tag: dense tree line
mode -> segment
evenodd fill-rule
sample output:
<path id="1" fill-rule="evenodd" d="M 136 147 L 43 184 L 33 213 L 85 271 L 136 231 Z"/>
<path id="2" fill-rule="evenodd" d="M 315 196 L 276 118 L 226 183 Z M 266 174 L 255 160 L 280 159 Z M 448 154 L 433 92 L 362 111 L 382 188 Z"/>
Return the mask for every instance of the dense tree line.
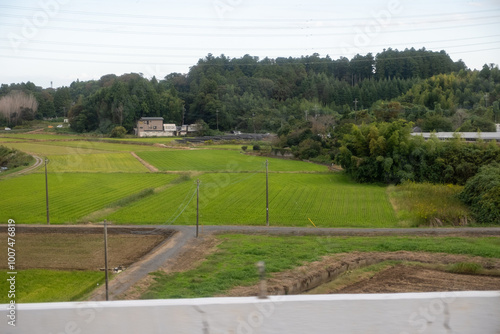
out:
<path id="1" fill-rule="evenodd" d="M 444 52 L 409 49 L 402 51 L 388 49 L 376 55 L 356 55 L 350 60 L 344 57 L 334 59 L 316 54 L 295 58 L 261 59 L 247 55 L 240 58 L 230 58 L 223 55 L 216 57 L 210 54 L 193 66 L 187 74 L 171 73 L 161 80 L 144 78 L 141 74 L 107 75 L 97 80 L 73 82 L 70 86 L 53 89 L 41 89 L 32 83 L 5 85 L 0 86 L 0 97 L 15 89 L 32 93 L 37 98 L 39 107 L 36 118 L 45 118 L 70 116 L 73 129 L 77 131 L 95 131 L 107 133 L 115 126 L 122 125 L 131 132 L 136 119 L 142 116 L 163 116 L 168 122 L 181 123 L 183 116 L 186 124 L 202 119 L 213 129 L 229 130 L 236 129 L 245 131 L 276 132 L 284 125 L 296 119 L 304 119 L 306 114 L 313 116 L 330 115 L 340 118 L 363 119 L 364 114 L 372 115 L 371 108 L 378 100 L 391 100 L 399 97 L 422 80 L 441 73 L 457 72 L 466 68 L 462 61 L 455 62 Z"/>
<path id="2" fill-rule="evenodd" d="M 336 158 L 338 163 L 356 180 L 362 182 L 371 182 L 398 183 L 407 180 L 421 182 L 464 184 L 477 173 L 480 167 L 496 162 L 500 162 L 500 147 L 495 142 L 485 143 L 481 142 L 473 143 L 467 143 L 457 135 L 453 140 L 441 141 L 435 136 L 428 140 L 424 140 L 423 136 L 411 136 L 411 130 L 414 124 L 401 120 L 388 123 L 380 123 L 364 124 L 360 126 L 351 125 L 351 131 L 343 136 L 339 153 Z"/>

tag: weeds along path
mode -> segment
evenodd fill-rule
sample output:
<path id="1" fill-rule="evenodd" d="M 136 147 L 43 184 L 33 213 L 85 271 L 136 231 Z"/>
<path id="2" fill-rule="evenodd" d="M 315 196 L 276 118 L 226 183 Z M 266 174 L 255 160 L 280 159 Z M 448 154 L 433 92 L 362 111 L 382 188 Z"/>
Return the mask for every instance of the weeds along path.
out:
<path id="1" fill-rule="evenodd" d="M 489 228 L 454 228 L 390 229 L 366 229 L 344 228 L 313 228 L 279 227 L 235 226 L 204 226 L 199 231 L 201 236 L 213 234 L 231 233 L 240 234 L 290 235 L 349 236 L 386 236 L 407 235 L 432 236 L 500 236 L 500 228 L 493 227 Z M 137 283 L 149 274 L 162 268 L 169 270 L 167 260 L 172 260 L 179 256 L 195 242 L 195 226 L 168 225 L 160 226 L 151 225 L 140 227 L 166 229 L 176 231 L 173 237 L 166 240 L 149 254 L 118 275 L 109 282 L 109 300 L 120 299 L 126 294 L 133 294 Z M 91 295 L 90 300 L 105 300 L 105 290 L 104 286 L 98 289 Z M 138 228 L 130 225 L 121 228 Z"/>
<path id="2" fill-rule="evenodd" d="M 158 169 L 141 158 L 134 152 L 130 152 L 133 157 L 135 158 L 142 164 L 150 171 L 155 173 L 160 171 Z"/>

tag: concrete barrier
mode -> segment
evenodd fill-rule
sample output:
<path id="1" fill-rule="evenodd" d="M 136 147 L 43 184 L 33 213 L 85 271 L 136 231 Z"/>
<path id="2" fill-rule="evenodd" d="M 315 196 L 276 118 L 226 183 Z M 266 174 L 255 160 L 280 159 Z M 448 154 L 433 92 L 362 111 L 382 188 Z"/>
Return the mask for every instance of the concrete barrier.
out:
<path id="1" fill-rule="evenodd" d="M 396 333 L 400 334 L 411 333 L 500 333 L 500 291 L 474 292 L 334 295 L 273 296 L 264 300 L 254 297 L 124 301 L 21 304 L 15 306 L 15 327 L 8 324 L 9 304 L 1 305 L 0 334 L 38 333 L 57 334 L 104 333 L 130 334 L 147 333 L 220 333 L 237 334 L 264 333 Z"/>

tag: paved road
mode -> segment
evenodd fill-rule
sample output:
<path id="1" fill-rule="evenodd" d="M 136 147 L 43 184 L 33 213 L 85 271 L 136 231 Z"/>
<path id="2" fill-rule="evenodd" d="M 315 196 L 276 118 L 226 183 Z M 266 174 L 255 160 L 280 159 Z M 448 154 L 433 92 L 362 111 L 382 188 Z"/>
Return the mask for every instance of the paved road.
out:
<path id="1" fill-rule="evenodd" d="M 500 228 L 412 228 L 364 229 L 342 228 L 316 228 L 282 227 L 236 226 L 204 226 L 198 230 L 200 235 L 228 233 L 249 234 L 284 235 L 354 236 L 378 236 L 411 235 L 434 236 L 500 236 Z M 167 260 L 180 254 L 185 246 L 194 239 L 196 230 L 195 226 L 182 226 L 176 225 L 158 226 L 153 225 L 149 226 L 140 226 L 141 228 L 164 229 L 173 230 L 177 232 L 145 257 L 121 273 L 109 283 L 109 300 L 115 299 L 133 286 L 146 275 L 159 269 Z M 94 292 L 90 300 L 105 300 L 105 290 L 102 286 Z M 137 225 L 120 226 L 118 228 L 137 229 Z"/>

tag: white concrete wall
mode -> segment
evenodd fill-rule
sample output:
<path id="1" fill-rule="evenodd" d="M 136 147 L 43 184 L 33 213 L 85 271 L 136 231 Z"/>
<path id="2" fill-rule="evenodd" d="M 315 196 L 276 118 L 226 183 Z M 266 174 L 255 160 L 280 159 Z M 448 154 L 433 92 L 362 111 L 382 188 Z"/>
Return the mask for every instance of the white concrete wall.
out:
<path id="1" fill-rule="evenodd" d="M 263 300 L 252 297 L 244 298 L 221 298 L 96 302 L 27 304 L 16 305 L 16 327 L 7 325 L 8 317 L 7 305 L 1 305 L 0 330 L 1 334 L 40 333 L 65 334 L 88 333 L 95 334 L 190 333 L 242 334 L 259 333 L 315 334 L 320 333 L 398 333 L 470 333 L 479 334 L 500 333 L 500 291 L 489 292 L 414 293 L 400 294 L 319 295 L 275 296 Z"/>
<path id="2" fill-rule="evenodd" d="M 167 137 L 174 136 L 174 132 L 168 131 L 142 131 L 137 135 L 140 137 Z"/>

